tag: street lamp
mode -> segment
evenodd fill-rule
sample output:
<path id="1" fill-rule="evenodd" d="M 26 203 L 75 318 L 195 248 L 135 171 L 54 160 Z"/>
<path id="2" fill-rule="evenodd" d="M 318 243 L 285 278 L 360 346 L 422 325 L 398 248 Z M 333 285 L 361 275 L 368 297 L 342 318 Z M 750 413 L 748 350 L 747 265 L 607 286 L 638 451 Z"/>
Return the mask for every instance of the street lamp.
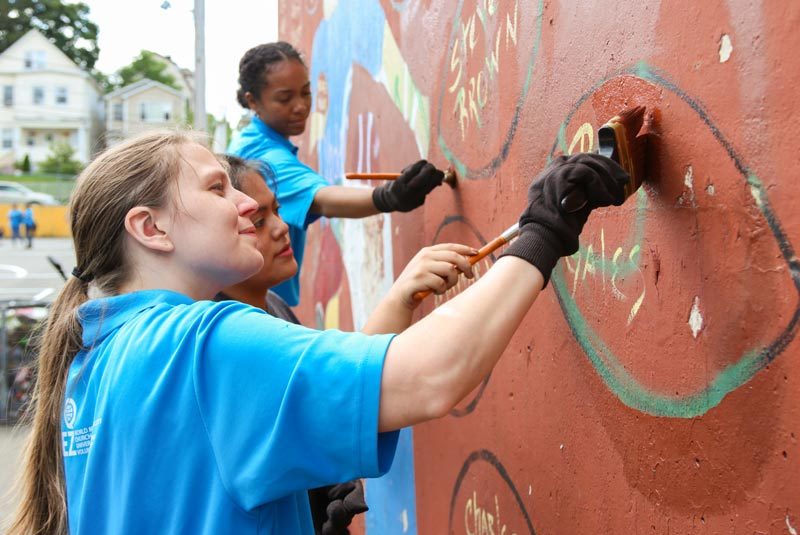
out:
<path id="1" fill-rule="evenodd" d="M 205 35 L 205 17 L 204 0 L 194 0 L 194 7 L 193 11 L 195 30 L 195 59 L 194 82 L 194 129 L 201 131 L 207 131 L 207 120 L 205 102 L 205 53 L 204 49 Z M 171 6 L 169 0 L 164 0 L 159 7 L 167 11 Z"/>

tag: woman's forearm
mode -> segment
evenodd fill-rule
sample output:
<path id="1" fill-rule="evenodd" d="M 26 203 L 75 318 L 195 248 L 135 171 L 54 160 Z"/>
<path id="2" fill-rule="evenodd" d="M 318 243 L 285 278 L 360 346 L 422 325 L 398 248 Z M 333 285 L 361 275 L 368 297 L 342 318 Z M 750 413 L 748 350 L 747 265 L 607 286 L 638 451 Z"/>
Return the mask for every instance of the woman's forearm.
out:
<path id="1" fill-rule="evenodd" d="M 514 257 L 503 257 L 483 277 L 461 294 L 443 305 L 396 337 L 388 349 L 382 378 L 379 428 L 383 431 L 393 430 L 444 415 L 475 387 L 492 369 L 542 288 L 544 279 L 538 269 L 525 261 Z"/>
<path id="2" fill-rule="evenodd" d="M 327 217 L 354 218 L 361 218 L 377 214 L 379 210 L 375 207 L 372 197 L 372 188 L 337 186 L 328 186 L 319 189 L 315 195 L 310 211 Z"/>
<path id="3" fill-rule="evenodd" d="M 413 311 L 391 295 L 388 295 L 380 302 L 368 319 L 366 323 L 360 331 L 366 334 L 377 334 L 400 333 L 409 327 L 412 321 Z"/>

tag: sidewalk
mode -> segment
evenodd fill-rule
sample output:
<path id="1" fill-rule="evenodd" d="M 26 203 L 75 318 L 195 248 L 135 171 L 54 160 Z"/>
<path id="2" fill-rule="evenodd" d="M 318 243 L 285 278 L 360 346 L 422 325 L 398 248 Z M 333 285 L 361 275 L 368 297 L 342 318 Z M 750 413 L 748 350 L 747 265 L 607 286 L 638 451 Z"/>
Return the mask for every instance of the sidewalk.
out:
<path id="1" fill-rule="evenodd" d="M 4 527 L 15 507 L 16 497 L 9 496 L 20 464 L 22 460 L 22 451 L 28 432 L 28 427 L 19 428 L 11 426 L 0 425 L 0 528 Z"/>
<path id="2" fill-rule="evenodd" d="M 10 239 L 4 238 L 0 244 L 0 301 L 14 300 L 19 301 L 40 301 L 47 304 L 54 299 L 63 284 L 63 279 L 48 261 L 46 257 L 51 256 L 61 264 L 66 275 L 70 273 L 75 265 L 75 260 L 71 238 L 35 238 L 32 249 L 27 249 L 18 244 L 12 247 Z"/>

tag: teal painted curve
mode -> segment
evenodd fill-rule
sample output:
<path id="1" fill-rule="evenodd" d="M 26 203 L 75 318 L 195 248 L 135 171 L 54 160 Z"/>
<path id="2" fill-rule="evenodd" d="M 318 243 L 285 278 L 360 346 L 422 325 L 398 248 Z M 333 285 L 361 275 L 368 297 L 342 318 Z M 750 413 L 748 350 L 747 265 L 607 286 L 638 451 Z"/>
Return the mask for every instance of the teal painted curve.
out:
<path id="1" fill-rule="evenodd" d="M 560 305 L 573 335 L 608 388 L 622 403 L 641 412 L 661 417 L 690 418 L 702 415 L 718 405 L 729 394 L 749 381 L 785 350 L 796 334 L 800 318 L 800 305 L 796 308 L 787 325 L 771 343 L 746 350 L 738 360 L 719 371 L 705 387 L 695 392 L 681 396 L 671 396 L 648 389 L 629 373 L 597 333 L 591 328 L 568 290 L 563 271 L 562 262 L 551 278 Z M 800 267 L 793 248 L 773 210 L 762 182 L 743 161 L 730 143 L 712 121 L 701 103 L 684 92 L 664 75 L 643 62 L 630 68 L 620 71 L 598 82 L 579 99 L 560 128 L 549 157 L 556 152 L 556 148 L 564 145 L 564 132 L 571 118 L 584 101 L 604 83 L 612 78 L 625 74 L 631 74 L 663 87 L 677 96 L 694 110 L 727 153 L 757 199 L 757 206 L 766 220 L 787 265 L 796 290 L 800 296 Z M 646 203 L 642 204 L 641 198 L 644 193 L 640 191 L 633 236 L 636 244 L 640 243 L 643 236 Z M 639 266 L 627 266 L 631 270 Z"/>

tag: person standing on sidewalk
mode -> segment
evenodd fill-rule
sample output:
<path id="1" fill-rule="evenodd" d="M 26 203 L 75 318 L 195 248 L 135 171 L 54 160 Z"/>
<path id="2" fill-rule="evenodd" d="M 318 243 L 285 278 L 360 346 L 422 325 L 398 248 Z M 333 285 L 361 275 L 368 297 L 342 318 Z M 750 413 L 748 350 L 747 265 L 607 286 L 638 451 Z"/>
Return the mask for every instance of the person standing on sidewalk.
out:
<path id="1" fill-rule="evenodd" d="M 36 225 L 32 208 L 32 203 L 27 203 L 26 208 L 24 212 L 22 217 L 26 232 L 25 237 L 27 241 L 26 249 L 32 248 L 33 238 L 35 235 L 37 226 Z"/>
<path id="2" fill-rule="evenodd" d="M 9 224 L 11 231 L 11 242 L 12 246 L 16 244 L 17 240 L 22 241 L 20 231 L 23 219 L 23 214 L 16 204 L 12 204 L 11 209 L 8 214 Z"/>

